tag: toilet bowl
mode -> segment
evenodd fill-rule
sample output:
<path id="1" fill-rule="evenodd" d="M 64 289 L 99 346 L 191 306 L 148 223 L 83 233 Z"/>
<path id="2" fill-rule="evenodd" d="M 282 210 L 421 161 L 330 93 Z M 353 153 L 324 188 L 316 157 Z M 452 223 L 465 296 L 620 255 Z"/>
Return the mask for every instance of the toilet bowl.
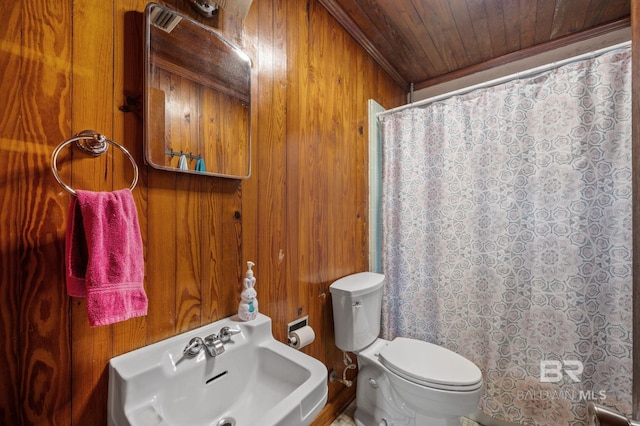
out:
<path id="1" fill-rule="evenodd" d="M 339 279 L 330 286 L 333 305 L 336 346 L 344 351 L 354 352 L 357 356 L 359 368 L 357 386 L 355 421 L 358 426 L 383 425 L 431 426 L 460 425 L 459 417 L 475 412 L 482 393 L 482 375 L 478 367 L 470 361 L 450 350 L 427 342 L 401 337 L 389 341 L 378 337 L 380 329 L 380 313 L 384 275 L 370 272 L 364 272 Z"/>

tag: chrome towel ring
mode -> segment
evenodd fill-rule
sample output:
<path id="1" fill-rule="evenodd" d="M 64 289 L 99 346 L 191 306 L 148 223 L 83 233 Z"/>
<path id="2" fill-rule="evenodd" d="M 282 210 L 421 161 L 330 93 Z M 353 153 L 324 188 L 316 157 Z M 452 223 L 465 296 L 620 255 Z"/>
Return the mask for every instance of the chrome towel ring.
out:
<path id="1" fill-rule="evenodd" d="M 73 196 L 77 195 L 76 191 L 64 182 L 58 173 L 57 166 L 57 157 L 62 148 L 63 148 L 71 143 L 75 142 L 77 148 L 90 155 L 96 157 L 106 152 L 110 144 L 122 151 L 130 161 L 134 170 L 134 176 L 133 181 L 129 189 L 133 191 L 138 181 L 138 167 L 133 157 L 128 150 L 119 144 L 106 138 L 105 136 L 92 130 L 83 130 L 71 138 L 66 140 L 56 147 L 52 154 L 51 161 L 51 167 L 56 181 L 68 192 Z"/>

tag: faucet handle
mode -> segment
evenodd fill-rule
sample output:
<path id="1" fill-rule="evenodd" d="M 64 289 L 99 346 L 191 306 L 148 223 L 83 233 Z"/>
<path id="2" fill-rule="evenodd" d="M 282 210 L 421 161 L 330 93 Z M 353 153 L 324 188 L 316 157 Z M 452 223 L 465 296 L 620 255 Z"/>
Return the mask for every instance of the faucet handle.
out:
<path id="1" fill-rule="evenodd" d="M 191 339 L 186 347 L 184 348 L 183 353 L 184 355 L 193 356 L 194 356 L 201 352 L 204 347 L 204 343 L 201 337 L 196 337 Z"/>
<path id="2" fill-rule="evenodd" d="M 238 329 L 233 329 L 227 326 L 225 326 L 220 330 L 219 335 L 220 340 L 224 343 L 226 343 L 230 341 L 232 335 L 238 334 L 242 331 Z"/>
<path id="3" fill-rule="evenodd" d="M 221 337 L 216 334 L 212 334 L 204 337 L 204 343 L 207 348 L 210 355 L 215 356 L 222 354 L 225 350 L 224 343 L 221 339 Z"/>

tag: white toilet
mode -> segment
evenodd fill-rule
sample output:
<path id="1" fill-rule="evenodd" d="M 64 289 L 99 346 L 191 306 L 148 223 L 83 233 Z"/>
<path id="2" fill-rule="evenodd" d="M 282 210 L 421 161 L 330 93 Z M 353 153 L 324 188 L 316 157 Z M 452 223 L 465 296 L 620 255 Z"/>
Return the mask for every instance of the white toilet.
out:
<path id="1" fill-rule="evenodd" d="M 477 366 L 462 356 L 442 347 L 415 339 L 399 338 L 389 341 L 379 338 L 381 309 L 384 275 L 370 272 L 363 272 L 341 278 L 329 286 L 332 295 L 336 346 L 346 352 L 356 352 L 359 366 L 355 418 L 357 426 L 391 425 L 420 426 L 460 425 L 460 417 L 475 412 L 482 393 L 482 374 Z"/>

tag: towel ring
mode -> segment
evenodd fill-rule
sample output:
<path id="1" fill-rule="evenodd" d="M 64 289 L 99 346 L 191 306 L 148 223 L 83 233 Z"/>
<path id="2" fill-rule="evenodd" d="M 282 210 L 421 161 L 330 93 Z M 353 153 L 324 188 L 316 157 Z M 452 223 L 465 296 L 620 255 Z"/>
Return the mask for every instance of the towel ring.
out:
<path id="1" fill-rule="evenodd" d="M 51 167 L 56 181 L 69 193 L 74 196 L 77 196 L 76 191 L 64 182 L 58 174 L 57 165 L 57 157 L 62 148 L 63 148 L 71 143 L 75 142 L 77 148 L 90 155 L 96 157 L 106 152 L 110 144 L 119 149 L 129 158 L 134 170 L 134 176 L 133 181 L 129 189 L 133 191 L 138 181 L 138 167 L 133 157 L 128 150 L 119 144 L 106 138 L 105 136 L 92 130 L 84 130 L 63 142 L 53 151 L 51 159 Z"/>

